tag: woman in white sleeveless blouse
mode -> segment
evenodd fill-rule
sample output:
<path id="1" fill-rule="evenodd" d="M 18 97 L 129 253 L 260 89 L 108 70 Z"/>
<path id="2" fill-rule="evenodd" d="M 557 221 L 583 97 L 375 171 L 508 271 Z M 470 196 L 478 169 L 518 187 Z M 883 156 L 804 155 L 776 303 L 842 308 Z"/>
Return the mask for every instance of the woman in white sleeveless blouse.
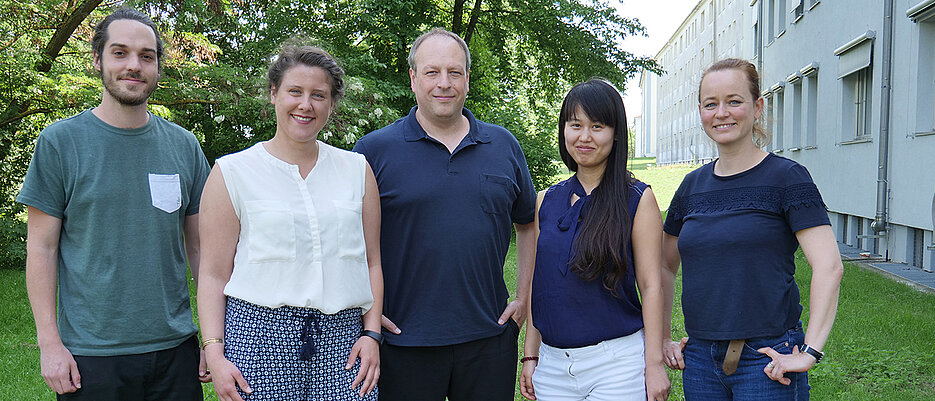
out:
<path id="1" fill-rule="evenodd" d="M 380 212 L 379 195 L 373 173 L 363 156 L 329 146 L 316 139 L 344 91 L 343 71 L 329 54 L 318 48 L 286 46 L 269 69 L 269 90 L 278 125 L 273 139 L 219 159 L 205 186 L 200 212 L 201 262 L 198 298 L 203 350 L 220 400 L 289 400 L 376 399 L 379 364 L 380 325 L 383 286 L 379 252 Z"/>

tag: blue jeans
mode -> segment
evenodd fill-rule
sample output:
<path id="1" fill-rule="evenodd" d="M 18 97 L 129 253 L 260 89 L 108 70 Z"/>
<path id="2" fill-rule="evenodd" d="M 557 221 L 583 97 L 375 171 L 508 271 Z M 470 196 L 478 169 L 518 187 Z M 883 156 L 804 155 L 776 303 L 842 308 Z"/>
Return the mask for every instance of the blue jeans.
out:
<path id="1" fill-rule="evenodd" d="M 683 374 L 683 386 L 686 400 L 708 401 L 719 400 L 747 401 L 758 400 L 789 400 L 800 401 L 809 399 L 809 389 L 807 372 L 795 373 L 788 372 L 784 375 L 792 381 L 788 386 L 772 380 L 762 371 L 771 360 L 767 355 L 759 353 L 757 349 L 764 347 L 771 347 L 781 354 L 791 354 L 794 345 L 801 349 L 804 342 L 804 334 L 800 322 L 798 326 L 777 337 L 766 337 L 747 339 L 742 351 L 736 372 L 729 376 L 724 374 L 722 366 L 729 341 L 711 341 L 694 338 L 689 338 L 684 355 L 686 365 Z"/>

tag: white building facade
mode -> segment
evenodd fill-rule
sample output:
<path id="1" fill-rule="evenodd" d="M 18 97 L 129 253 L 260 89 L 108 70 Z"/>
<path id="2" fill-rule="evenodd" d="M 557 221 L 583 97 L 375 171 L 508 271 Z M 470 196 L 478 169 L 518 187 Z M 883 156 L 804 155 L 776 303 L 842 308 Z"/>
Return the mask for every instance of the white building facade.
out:
<path id="1" fill-rule="evenodd" d="M 655 111 L 657 106 L 655 86 L 658 79 L 658 75 L 642 72 L 640 79 L 640 85 L 642 97 L 641 110 L 639 129 L 635 129 L 630 133 L 635 136 L 635 153 L 636 157 L 657 157 L 657 143 L 658 128 L 655 122 L 657 117 Z"/>
<path id="2" fill-rule="evenodd" d="M 831 213 L 832 223 L 839 241 L 886 258 L 931 270 L 935 266 L 932 233 L 935 210 L 935 0 L 755 0 L 750 4 L 763 16 L 756 62 L 761 71 L 763 94 L 767 101 L 767 116 L 773 136 L 769 150 L 805 165 L 813 176 Z"/>
<path id="3" fill-rule="evenodd" d="M 716 157 L 716 147 L 707 137 L 701 127 L 697 106 L 697 90 L 703 70 L 718 59 L 730 57 L 752 58 L 754 50 L 751 25 L 756 18 L 747 0 L 701 0 L 656 56 L 656 60 L 667 73 L 659 76 L 644 70 L 640 82 L 643 98 L 643 138 L 655 138 L 657 164 L 700 163 L 712 160 Z"/>
<path id="4" fill-rule="evenodd" d="M 643 98 L 644 133 L 657 129 L 657 163 L 706 162 L 716 157 L 716 149 L 700 128 L 697 106 L 697 88 L 702 71 L 718 58 L 739 57 L 751 60 L 760 69 L 762 94 L 766 101 L 766 122 L 774 137 L 767 149 L 807 166 L 826 201 L 838 241 L 890 260 L 930 270 L 935 269 L 935 144 L 935 0 L 702 0 L 656 57 L 668 74 L 649 80 L 645 72 L 640 85 L 655 96 Z"/>

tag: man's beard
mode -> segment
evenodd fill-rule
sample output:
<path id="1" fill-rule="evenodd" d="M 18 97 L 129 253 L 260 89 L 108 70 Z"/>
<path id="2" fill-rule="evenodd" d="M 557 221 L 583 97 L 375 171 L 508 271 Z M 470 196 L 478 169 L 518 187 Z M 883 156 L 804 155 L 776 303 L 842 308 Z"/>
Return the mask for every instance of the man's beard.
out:
<path id="1" fill-rule="evenodd" d="M 125 78 L 142 79 L 141 75 L 137 73 L 127 73 L 121 75 L 115 79 L 109 78 L 106 74 L 102 78 L 102 82 L 105 89 L 119 104 L 126 106 L 138 106 L 145 103 L 157 86 L 158 76 L 151 81 L 147 81 L 141 93 L 136 93 L 128 91 L 120 87 L 119 83 L 119 79 Z"/>

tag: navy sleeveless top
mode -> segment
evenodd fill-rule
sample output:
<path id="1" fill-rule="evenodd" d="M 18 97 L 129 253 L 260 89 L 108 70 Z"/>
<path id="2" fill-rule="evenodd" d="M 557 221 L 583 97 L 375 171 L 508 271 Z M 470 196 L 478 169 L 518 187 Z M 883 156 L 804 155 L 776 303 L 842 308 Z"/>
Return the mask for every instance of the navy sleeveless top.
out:
<path id="1" fill-rule="evenodd" d="M 539 231 L 535 269 L 532 286 L 531 303 L 533 324 L 541 333 L 543 342 L 550 346 L 561 348 L 577 348 L 632 334 L 643 327 L 641 309 L 635 281 L 632 243 L 628 243 L 628 268 L 625 276 L 616 287 L 617 297 L 604 287 L 601 280 L 584 281 L 568 268 L 573 252 L 572 246 L 581 222 L 588 211 L 590 199 L 575 175 L 567 180 L 550 187 L 545 194 L 539 209 Z M 626 200 L 631 223 L 635 215 L 641 196 L 647 185 L 637 180 L 629 185 Z M 572 205 L 570 196 L 574 193 L 580 198 Z"/>

